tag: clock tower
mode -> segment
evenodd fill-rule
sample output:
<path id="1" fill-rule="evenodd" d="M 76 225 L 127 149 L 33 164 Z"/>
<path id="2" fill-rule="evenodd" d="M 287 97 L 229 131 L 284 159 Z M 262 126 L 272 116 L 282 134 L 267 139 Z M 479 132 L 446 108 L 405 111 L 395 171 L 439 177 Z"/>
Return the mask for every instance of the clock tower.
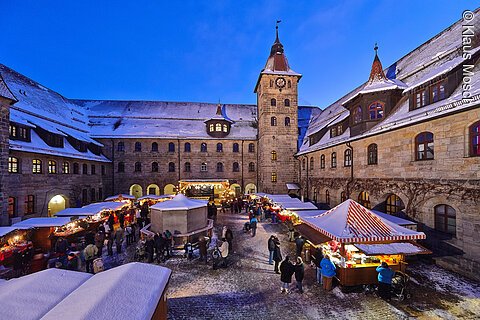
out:
<path id="1" fill-rule="evenodd" d="M 297 151 L 298 131 L 298 85 L 301 75 L 290 68 L 282 44 L 279 40 L 277 23 L 276 30 L 276 38 L 265 66 L 260 74 L 254 91 L 257 95 L 258 135 L 258 191 L 272 194 L 287 193 L 286 183 L 297 183 L 298 161 L 293 157 Z"/>

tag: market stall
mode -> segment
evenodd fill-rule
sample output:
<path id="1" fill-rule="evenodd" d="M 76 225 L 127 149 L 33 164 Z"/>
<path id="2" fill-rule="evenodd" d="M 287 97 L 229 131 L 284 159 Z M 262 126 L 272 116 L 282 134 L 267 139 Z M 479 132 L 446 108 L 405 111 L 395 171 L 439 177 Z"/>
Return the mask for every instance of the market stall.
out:
<path id="1" fill-rule="evenodd" d="M 293 221 L 298 217 L 293 213 L 296 211 L 305 210 L 310 211 L 319 209 L 311 202 L 304 202 L 297 198 L 293 198 L 288 195 L 284 194 L 279 194 L 275 195 L 266 195 L 266 197 L 270 203 L 270 210 L 272 210 L 276 213 L 278 218 L 282 222 L 289 221 Z"/>
<path id="2" fill-rule="evenodd" d="M 32 242 L 29 239 L 30 234 L 28 228 L 4 227 L 0 227 L 0 265 L 7 266 L 12 265 L 14 261 L 14 254 L 18 252 L 21 256 L 28 250 L 33 248 Z M 4 268 L 1 269 L 5 270 Z"/>
<path id="3" fill-rule="evenodd" d="M 147 195 L 136 199 L 140 202 L 139 203 L 141 207 L 144 203 L 147 203 L 149 207 L 157 203 L 166 201 L 170 200 L 175 196 L 173 195 Z"/>
<path id="4" fill-rule="evenodd" d="M 404 271 L 406 267 L 405 256 L 431 253 L 430 251 L 417 244 L 415 240 L 424 239 L 426 234 L 402 227 L 381 217 L 352 200 L 349 199 L 332 209 L 318 214 L 307 211 L 295 211 L 298 218 L 297 230 L 303 230 L 307 239 L 312 238 L 312 233 L 321 234 L 324 239 L 320 237 L 312 241 L 312 249 L 318 249 L 329 255 L 331 259 L 337 266 L 337 276 L 342 286 L 349 286 L 377 283 L 377 275 L 376 268 L 382 261 L 387 262 L 392 269 Z"/>
<path id="5" fill-rule="evenodd" d="M 135 196 L 127 194 L 120 194 L 116 195 L 110 196 L 105 199 L 105 201 L 112 201 L 123 202 L 132 203 L 136 200 Z"/>

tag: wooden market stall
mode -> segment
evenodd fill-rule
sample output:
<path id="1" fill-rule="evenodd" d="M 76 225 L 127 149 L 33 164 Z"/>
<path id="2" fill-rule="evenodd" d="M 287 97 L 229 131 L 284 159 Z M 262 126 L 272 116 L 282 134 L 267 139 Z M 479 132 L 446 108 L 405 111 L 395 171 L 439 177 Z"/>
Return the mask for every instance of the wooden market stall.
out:
<path id="1" fill-rule="evenodd" d="M 341 285 L 346 286 L 351 286 L 377 283 L 377 276 L 376 267 L 383 261 L 387 262 L 392 269 L 404 272 L 406 267 L 405 256 L 431 253 L 430 251 L 417 244 L 415 240 L 424 239 L 426 234 L 405 228 L 383 218 L 352 200 L 349 199 L 330 210 L 313 212 L 301 211 L 294 212 L 298 217 L 296 229 L 311 241 L 314 248 L 319 249 L 330 256 L 332 261 L 337 265 L 337 276 Z M 315 233 L 322 236 L 313 238 Z"/>
<path id="2" fill-rule="evenodd" d="M 136 200 L 135 196 L 127 194 L 117 194 L 119 195 L 115 195 L 107 197 L 104 201 L 110 201 L 127 202 L 132 202 Z"/>
<path id="3" fill-rule="evenodd" d="M 139 202 L 141 207 L 145 202 L 149 205 L 150 206 L 151 206 L 157 203 L 166 201 L 170 200 L 175 196 L 173 195 L 147 195 L 137 199 Z"/>
<path id="4" fill-rule="evenodd" d="M 33 245 L 29 238 L 30 238 L 30 232 L 29 228 L 4 227 L 0 227 L 0 266 L 4 266 L 0 268 L 0 276 L 2 276 L 3 272 L 7 272 L 11 269 L 5 268 L 5 266 L 11 266 L 14 264 L 15 254 L 19 254 L 21 256 L 25 255 L 27 251 L 33 249 Z"/>

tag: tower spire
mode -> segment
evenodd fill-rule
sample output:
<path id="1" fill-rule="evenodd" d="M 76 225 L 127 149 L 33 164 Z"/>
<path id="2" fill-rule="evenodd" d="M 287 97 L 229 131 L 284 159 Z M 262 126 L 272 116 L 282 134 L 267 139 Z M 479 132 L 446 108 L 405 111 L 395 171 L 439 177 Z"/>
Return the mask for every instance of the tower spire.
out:
<path id="1" fill-rule="evenodd" d="M 384 74 L 382 65 L 380 60 L 378 56 L 378 45 L 376 42 L 374 48 L 375 54 L 374 61 L 373 61 L 370 75 L 369 79 L 369 83 L 375 82 L 378 81 L 382 81 L 387 80 L 385 74 Z"/>
<path id="2" fill-rule="evenodd" d="M 279 39 L 278 28 L 279 23 L 281 23 L 281 20 L 276 20 L 276 36 L 275 43 L 280 43 Z"/>

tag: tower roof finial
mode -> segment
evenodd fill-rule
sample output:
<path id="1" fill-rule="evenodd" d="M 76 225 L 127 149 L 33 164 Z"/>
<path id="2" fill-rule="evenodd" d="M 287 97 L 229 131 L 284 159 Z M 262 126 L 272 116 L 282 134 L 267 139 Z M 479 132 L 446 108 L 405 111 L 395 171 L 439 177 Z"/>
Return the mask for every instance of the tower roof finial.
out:
<path id="1" fill-rule="evenodd" d="M 275 42 L 277 43 L 281 42 L 279 40 L 278 30 L 278 26 L 280 22 L 281 24 L 281 20 L 276 20 L 276 38 Z"/>
<path id="2" fill-rule="evenodd" d="M 378 45 L 376 41 L 374 48 L 374 49 L 376 55 L 378 50 Z"/>

